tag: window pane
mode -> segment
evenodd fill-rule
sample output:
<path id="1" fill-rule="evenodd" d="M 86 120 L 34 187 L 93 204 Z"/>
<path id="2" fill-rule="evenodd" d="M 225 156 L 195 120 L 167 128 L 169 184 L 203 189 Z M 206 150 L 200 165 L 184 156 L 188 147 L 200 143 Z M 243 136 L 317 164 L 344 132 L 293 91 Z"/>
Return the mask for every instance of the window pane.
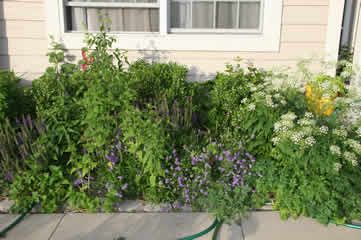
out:
<path id="1" fill-rule="evenodd" d="M 191 26 L 191 6 L 190 1 L 172 1 L 171 4 L 171 27 L 174 28 L 190 28 Z"/>
<path id="2" fill-rule="evenodd" d="M 87 30 L 92 31 L 98 31 L 100 28 L 100 23 L 99 14 L 102 9 L 105 17 L 111 19 L 111 31 L 119 31 L 142 32 L 159 32 L 159 9 L 130 8 L 107 8 L 103 9 L 99 8 L 71 8 L 68 11 L 67 26 L 69 26 L 68 30 L 79 31 L 84 30 L 81 24 L 84 23 L 87 25 Z"/>
<path id="3" fill-rule="evenodd" d="M 260 3 L 258 2 L 240 2 L 239 25 L 240 28 L 259 28 L 260 24 Z"/>
<path id="4" fill-rule="evenodd" d="M 213 28 L 214 11 L 213 6 L 213 2 L 197 2 L 193 1 L 192 8 L 192 28 Z"/>
<path id="5" fill-rule="evenodd" d="M 237 28 L 237 2 L 217 2 L 216 9 L 216 28 Z"/>

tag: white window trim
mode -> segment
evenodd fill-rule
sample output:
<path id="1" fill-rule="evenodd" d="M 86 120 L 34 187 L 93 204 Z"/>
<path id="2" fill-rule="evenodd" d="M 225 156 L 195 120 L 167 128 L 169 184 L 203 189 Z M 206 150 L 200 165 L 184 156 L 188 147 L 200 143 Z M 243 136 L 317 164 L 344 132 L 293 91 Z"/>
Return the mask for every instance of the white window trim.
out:
<path id="1" fill-rule="evenodd" d="M 222 33 L 170 33 L 169 24 L 169 1 L 165 0 L 159 0 L 160 10 L 160 29 L 159 33 L 111 33 L 110 35 L 116 36 L 118 40 L 114 45 L 115 48 L 120 48 L 130 50 L 148 50 L 201 51 L 238 51 L 261 52 L 278 52 L 280 47 L 280 40 L 283 0 L 264 0 L 264 8 L 262 28 L 264 30 L 260 33 L 229 33 L 225 31 Z M 64 32 L 64 9 L 62 0 L 45 0 L 47 17 L 48 35 L 53 35 L 56 40 L 62 42 L 66 49 L 81 49 L 84 45 L 84 34 L 77 32 Z"/>

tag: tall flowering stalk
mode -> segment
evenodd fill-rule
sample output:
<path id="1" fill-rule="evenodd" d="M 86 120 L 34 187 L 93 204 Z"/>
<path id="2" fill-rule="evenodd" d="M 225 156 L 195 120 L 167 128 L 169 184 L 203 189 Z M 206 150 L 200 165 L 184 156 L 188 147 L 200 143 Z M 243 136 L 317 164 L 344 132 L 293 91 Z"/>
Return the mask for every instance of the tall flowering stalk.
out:
<path id="1" fill-rule="evenodd" d="M 39 167 L 47 162 L 48 160 L 44 153 L 44 147 L 36 141 L 47 131 L 45 123 L 42 123 L 38 120 L 33 120 L 29 116 L 23 117 L 22 121 L 16 119 L 16 126 L 12 126 L 7 119 L 0 129 L 0 156 L 1 170 L 5 175 L 4 177 L 9 181 L 13 180 L 14 175 L 29 167 L 27 160 L 31 158 L 34 158 Z"/>

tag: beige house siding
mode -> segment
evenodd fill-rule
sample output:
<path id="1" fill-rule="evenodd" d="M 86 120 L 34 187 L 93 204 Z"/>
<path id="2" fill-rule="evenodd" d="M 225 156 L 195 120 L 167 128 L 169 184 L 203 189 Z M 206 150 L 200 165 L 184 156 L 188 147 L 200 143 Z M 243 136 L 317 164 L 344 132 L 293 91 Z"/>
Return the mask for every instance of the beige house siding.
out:
<path id="1" fill-rule="evenodd" d="M 191 74 L 195 74 L 203 79 L 213 76 L 216 71 L 223 71 L 225 64 L 238 56 L 244 59 L 251 59 L 258 67 L 269 68 L 275 66 L 283 65 L 294 66 L 299 57 L 323 56 L 325 53 L 327 30 L 329 0 L 284 0 L 281 35 L 280 52 L 230 52 L 194 51 L 167 51 L 151 52 L 129 51 L 129 55 L 131 60 L 141 57 L 151 58 L 156 60 L 169 61 L 169 60 L 184 64 L 191 68 Z M 18 73 L 25 74 L 24 78 L 31 79 L 41 74 L 48 65 L 47 50 L 47 34 L 45 18 L 46 14 L 43 0 L 2 0 L 0 4 L 0 68 L 8 65 Z M 70 49 L 69 53 L 76 56 L 78 61 L 80 55 L 79 49 Z M 317 70 L 319 66 L 314 64 L 313 68 Z"/>

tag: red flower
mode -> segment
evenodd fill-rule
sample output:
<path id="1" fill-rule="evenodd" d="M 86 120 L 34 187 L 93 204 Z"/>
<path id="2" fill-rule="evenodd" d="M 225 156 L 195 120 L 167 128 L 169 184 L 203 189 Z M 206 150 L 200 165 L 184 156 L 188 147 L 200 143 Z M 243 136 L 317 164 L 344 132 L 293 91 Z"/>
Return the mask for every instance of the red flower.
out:
<path id="1" fill-rule="evenodd" d="M 82 65 L 82 70 L 85 70 L 86 71 L 85 67 L 91 63 L 89 62 L 93 63 L 93 61 L 92 57 L 89 57 L 89 59 L 86 57 L 85 52 L 86 51 L 82 51 L 81 53 L 84 61 L 87 63 L 83 64 Z"/>

